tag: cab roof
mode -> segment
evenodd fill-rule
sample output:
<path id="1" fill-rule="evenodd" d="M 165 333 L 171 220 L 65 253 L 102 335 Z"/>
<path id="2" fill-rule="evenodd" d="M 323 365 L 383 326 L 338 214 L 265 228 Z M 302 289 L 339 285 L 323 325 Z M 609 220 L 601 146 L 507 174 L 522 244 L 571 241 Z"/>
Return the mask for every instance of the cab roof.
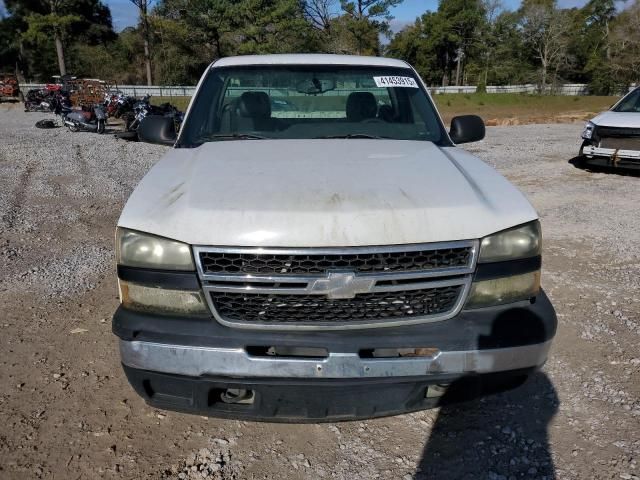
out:
<path id="1" fill-rule="evenodd" d="M 347 65 L 391 67 L 408 68 L 408 64 L 401 60 L 380 57 L 322 54 L 275 54 L 273 55 L 253 55 L 226 57 L 213 62 L 212 67 L 246 66 L 251 65 Z"/>

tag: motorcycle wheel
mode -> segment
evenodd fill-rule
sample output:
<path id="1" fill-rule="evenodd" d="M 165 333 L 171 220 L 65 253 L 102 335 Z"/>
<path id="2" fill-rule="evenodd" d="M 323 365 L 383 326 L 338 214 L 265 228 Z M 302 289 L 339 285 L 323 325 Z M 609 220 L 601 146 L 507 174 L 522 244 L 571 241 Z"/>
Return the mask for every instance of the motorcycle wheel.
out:
<path id="1" fill-rule="evenodd" d="M 80 130 L 78 126 L 75 124 L 70 125 L 65 123 L 69 130 L 74 133 L 79 131 Z"/>
<path id="2" fill-rule="evenodd" d="M 103 120 L 98 120 L 97 125 L 97 133 L 100 134 L 104 133 L 105 129 L 105 121 Z"/>

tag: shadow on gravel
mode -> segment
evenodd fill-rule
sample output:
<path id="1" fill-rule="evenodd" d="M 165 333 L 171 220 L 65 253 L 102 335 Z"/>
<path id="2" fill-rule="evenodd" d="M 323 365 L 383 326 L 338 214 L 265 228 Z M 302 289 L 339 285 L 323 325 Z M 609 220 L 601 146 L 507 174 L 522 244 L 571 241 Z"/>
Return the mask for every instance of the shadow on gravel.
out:
<path id="1" fill-rule="evenodd" d="M 588 164 L 582 157 L 578 156 L 569 160 L 568 163 L 575 167 L 575 168 L 595 173 L 604 173 L 613 174 L 621 176 L 627 176 L 640 177 L 640 168 L 632 169 L 621 167 L 608 167 Z"/>
<path id="2" fill-rule="evenodd" d="M 483 379 L 481 384 L 477 377 L 463 378 L 450 386 L 440 402 L 442 406 L 422 454 L 416 480 L 473 480 L 477 479 L 502 480 L 520 479 L 555 480 L 556 476 L 552 457 L 549 446 L 548 427 L 558 409 L 559 400 L 552 382 L 542 371 L 537 371 L 528 378 L 524 376 Z M 535 343 L 543 340 L 544 328 L 535 318 L 523 316 L 516 325 L 511 318 L 497 318 L 493 325 L 491 334 L 478 339 L 479 348 L 495 348 L 507 337 L 513 339 L 528 337 Z M 460 403 L 461 399 L 472 398 L 481 392 L 489 395 L 476 400 Z"/>

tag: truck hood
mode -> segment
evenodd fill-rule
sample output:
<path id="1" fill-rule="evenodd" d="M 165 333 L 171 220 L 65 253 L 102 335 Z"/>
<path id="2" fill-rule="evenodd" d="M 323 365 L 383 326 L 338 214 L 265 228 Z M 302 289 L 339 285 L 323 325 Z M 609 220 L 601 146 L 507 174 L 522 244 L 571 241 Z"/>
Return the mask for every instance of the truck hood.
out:
<path id="1" fill-rule="evenodd" d="M 173 149 L 158 162 L 142 180 L 129 199 L 119 221 L 120 226 L 178 240 L 194 245 L 227 246 L 316 247 L 385 245 L 475 239 L 537 218 L 537 214 L 521 193 L 493 169 L 469 153 L 454 147 L 440 148 L 427 141 L 370 140 L 359 139 L 324 140 L 249 140 L 212 142 L 193 149 Z"/>
<path id="2" fill-rule="evenodd" d="M 621 112 L 607 111 L 600 114 L 590 121 L 599 126 L 603 126 L 627 128 L 640 128 L 640 113 L 634 112 Z"/>

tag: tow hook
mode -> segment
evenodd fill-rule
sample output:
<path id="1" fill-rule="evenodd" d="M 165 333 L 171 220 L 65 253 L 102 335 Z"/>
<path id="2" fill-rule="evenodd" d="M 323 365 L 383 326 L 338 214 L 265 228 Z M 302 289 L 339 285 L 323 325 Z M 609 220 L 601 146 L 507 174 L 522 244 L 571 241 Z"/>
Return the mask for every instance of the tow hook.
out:
<path id="1" fill-rule="evenodd" d="M 617 167 L 619 159 L 619 149 L 616 149 L 612 157 L 612 162 L 614 167 Z"/>
<path id="2" fill-rule="evenodd" d="M 246 403 L 253 403 L 253 391 L 245 389 L 226 389 L 220 396 L 221 400 L 225 403 L 231 404 Z"/>

